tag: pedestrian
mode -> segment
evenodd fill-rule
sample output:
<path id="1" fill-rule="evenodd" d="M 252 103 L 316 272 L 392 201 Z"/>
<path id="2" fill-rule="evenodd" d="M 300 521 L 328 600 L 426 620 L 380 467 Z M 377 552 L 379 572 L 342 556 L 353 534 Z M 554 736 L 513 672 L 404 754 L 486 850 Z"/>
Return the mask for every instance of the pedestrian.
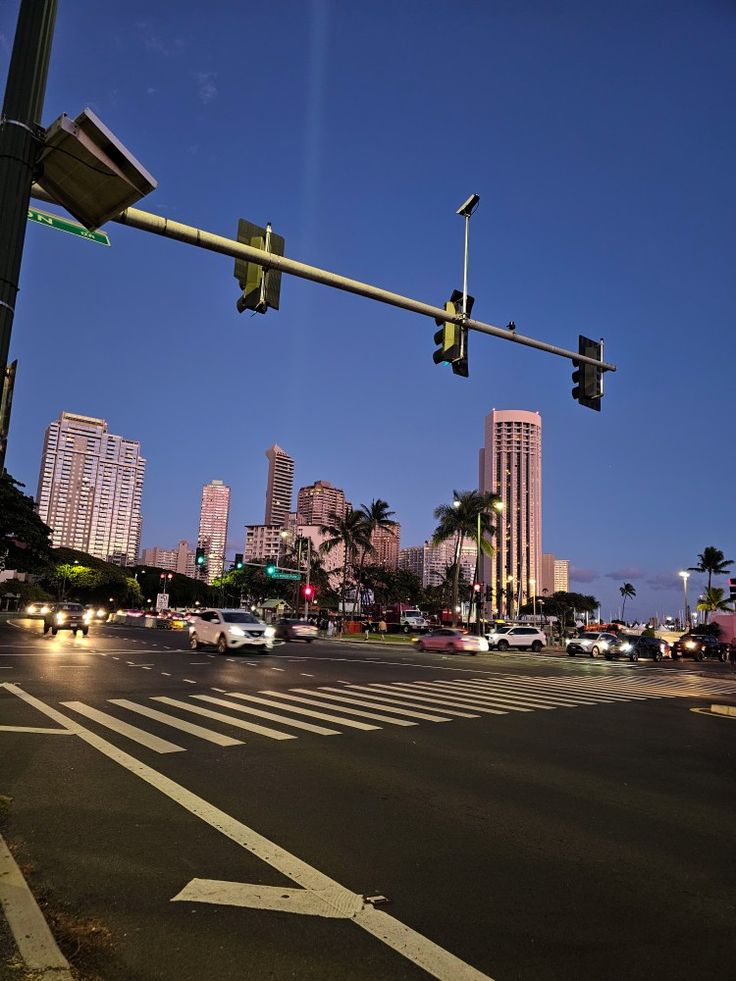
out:
<path id="1" fill-rule="evenodd" d="M 336 636 L 341 639 L 343 635 L 344 625 L 343 619 L 341 616 L 336 619 Z"/>
<path id="2" fill-rule="evenodd" d="M 367 618 L 364 623 L 364 627 L 365 639 L 367 641 L 369 637 L 369 634 L 371 630 L 371 626 L 370 622 Z"/>
<path id="3" fill-rule="evenodd" d="M 729 659 L 732 667 L 736 667 L 736 637 L 731 639 L 729 646 Z"/>
<path id="4" fill-rule="evenodd" d="M 378 631 L 381 637 L 382 641 L 384 640 L 387 632 L 387 625 L 385 619 L 382 617 L 379 622 L 378 627 Z"/>
<path id="5" fill-rule="evenodd" d="M 332 638 L 334 634 L 335 630 L 335 626 L 333 620 L 329 619 L 327 626 L 327 637 Z"/>

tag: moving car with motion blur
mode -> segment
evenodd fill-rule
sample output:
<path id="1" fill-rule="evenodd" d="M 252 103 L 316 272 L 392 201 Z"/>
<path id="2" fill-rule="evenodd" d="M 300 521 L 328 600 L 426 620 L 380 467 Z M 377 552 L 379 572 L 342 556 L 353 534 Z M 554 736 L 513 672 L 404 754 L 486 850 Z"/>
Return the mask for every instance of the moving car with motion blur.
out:
<path id="1" fill-rule="evenodd" d="M 51 609 L 51 604 L 45 601 L 36 601 L 38 602 L 33 602 L 28 605 L 25 610 L 25 614 L 30 617 L 43 617 Z"/>
<path id="2" fill-rule="evenodd" d="M 191 650 L 197 650 L 199 646 L 208 645 L 215 646 L 219 654 L 225 654 L 229 650 L 235 650 L 247 647 L 268 652 L 272 649 L 275 632 L 273 628 L 248 611 L 240 609 L 204 609 L 192 616 L 189 622 L 189 646 Z"/>
<path id="3" fill-rule="evenodd" d="M 711 635 L 685 634 L 672 645 L 672 659 L 677 660 L 682 657 L 691 657 L 697 661 L 702 661 L 706 658 L 716 658 L 724 662 L 728 661 L 729 653 L 729 646 Z"/>
<path id="4" fill-rule="evenodd" d="M 616 643 L 618 639 L 616 635 L 611 633 L 594 633 L 590 632 L 570 639 L 567 643 L 566 649 L 568 656 L 585 655 L 591 657 L 596 657 L 602 654 L 605 655 L 608 651 L 611 645 Z"/>
<path id="5" fill-rule="evenodd" d="M 415 642 L 417 651 L 441 651 L 451 653 L 466 653 L 475 654 L 479 652 L 485 652 L 489 650 L 488 641 L 484 637 L 464 633 L 462 630 L 442 627 L 421 635 Z"/>
<path id="6" fill-rule="evenodd" d="M 317 637 L 319 632 L 317 626 L 309 621 L 293 618 L 282 618 L 276 622 L 275 633 L 275 637 L 285 640 L 300 640 L 310 643 Z"/>
<path id="7" fill-rule="evenodd" d="M 621 634 L 614 643 L 610 644 L 604 656 L 608 661 L 620 657 L 628 657 L 632 662 L 642 658 L 649 658 L 655 661 L 660 661 L 665 657 L 670 657 L 670 645 L 665 641 L 654 636 L 626 634 Z"/>
<path id="8" fill-rule="evenodd" d="M 43 633 L 46 634 L 50 631 L 52 635 L 56 635 L 59 630 L 70 630 L 76 635 L 79 630 L 85 637 L 88 633 L 91 616 L 80 603 L 62 602 L 52 606 L 44 616 Z"/>
<path id="9" fill-rule="evenodd" d="M 542 650 L 546 645 L 546 635 L 536 627 L 530 626 L 500 626 L 486 635 L 490 649 L 496 649 L 503 652 L 509 648 L 530 649 L 536 653 Z"/>
<path id="10" fill-rule="evenodd" d="M 91 604 L 84 607 L 85 612 L 89 613 L 91 621 L 102 622 L 106 622 L 108 618 L 108 610 L 104 607 L 92 605 Z"/>

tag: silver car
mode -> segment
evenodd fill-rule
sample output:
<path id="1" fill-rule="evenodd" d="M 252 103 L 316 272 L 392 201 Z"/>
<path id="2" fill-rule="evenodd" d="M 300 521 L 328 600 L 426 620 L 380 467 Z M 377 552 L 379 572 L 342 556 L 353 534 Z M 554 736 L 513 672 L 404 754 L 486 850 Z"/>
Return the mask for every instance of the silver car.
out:
<path id="1" fill-rule="evenodd" d="M 196 651 L 200 645 L 214 645 L 220 654 L 245 647 L 258 648 L 268 652 L 272 649 L 275 632 L 273 628 L 248 611 L 240 609 L 205 609 L 192 616 L 189 625 L 189 648 Z"/>
<path id="2" fill-rule="evenodd" d="M 572 638 L 567 642 L 567 652 L 568 656 L 585 655 L 592 657 L 596 657 L 600 655 L 604 655 L 608 652 L 610 645 L 618 642 L 618 638 L 615 634 L 607 633 L 589 633 L 578 637 Z"/>

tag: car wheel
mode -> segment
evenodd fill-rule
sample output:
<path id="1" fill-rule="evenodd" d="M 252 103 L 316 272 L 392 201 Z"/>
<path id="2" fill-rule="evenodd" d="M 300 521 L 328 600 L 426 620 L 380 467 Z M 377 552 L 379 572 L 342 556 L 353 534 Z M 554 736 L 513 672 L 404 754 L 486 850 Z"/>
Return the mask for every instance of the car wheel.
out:
<path id="1" fill-rule="evenodd" d="M 594 646 L 591 650 L 590 655 L 593 658 L 599 656 L 600 652 L 598 647 Z"/>
<path id="2" fill-rule="evenodd" d="M 638 661 L 639 657 L 638 653 L 634 652 L 630 655 L 630 661 L 633 662 Z"/>
<path id="3" fill-rule="evenodd" d="M 534 641 L 531 646 L 531 650 L 535 653 L 539 653 L 542 649 L 543 645 L 540 641 Z"/>
<path id="4" fill-rule="evenodd" d="M 719 654 L 719 659 L 720 661 L 725 663 L 728 659 L 728 657 L 727 653 L 723 652 Z"/>
<path id="5" fill-rule="evenodd" d="M 306 639 L 306 643 L 309 644 L 311 644 L 313 642 L 313 638 L 308 638 L 310 639 Z"/>
<path id="6" fill-rule="evenodd" d="M 694 656 L 694 660 L 700 662 L 704 661 L 704 656 L 703 652 L 697 652 Z"/>
<path id="7" fill-rule="evenodd" d="M 504 640 L 499 640 L 496 646 L 498 651 L 505 651 L 509 649 L 509 645 L 508 641 Z"/>
<path id="8" fill-rule="evenodd" d="M 653 656 L 653 661 L 658 662 L 662 661 L 663 657 L 663 655 L 661 651 L 657 651 Z"/>
<path id="9" fill-rule="evenodd" d="M 73 628 L 72 631 L 74 637 L 76 637 L 78 633 L 78 628 Z"/>
<path id="10" fill-rule="evenodd" d="M 568 648 L 567 654 L 571 657 L 575 657 L 577 655 L 576 654 L 575 650 L 572 650 Z"/>
<path id="11" fill-rule="evenodd" d="M 194 651 L 198 650 L 199 643 L 198 638 L 196 633 L 191 633 L 189 640 L 189 648 Z"/>
<path id="12" fill-rule="evenodd" d="M 43 633 L 46 634 L 47 634 L 51 626 L 45 623 L 44 622 L 43 629 Z"/>
<path id="13" fill-rule="evenodd" d="M 217 642 L 216 647 L 218 654 L 222 654 L 226 653 L 227 649 L 227 642 L 223 633 L 218 638 Z"/>
<path id="14" fill-rule="evenodd" d="M 53 636 L 57 635 L 58 631 L 58 629 L 56 626 L 52 626 L 51 628 L 51 632 Z"/>
<path id="15" fill-rule="evenodd" d="M 83 629 L 82 627 L 82 632 L 83 636 L 87 636 L 89 631 L 89 629 L 88 627 L 84 627 Z"/>

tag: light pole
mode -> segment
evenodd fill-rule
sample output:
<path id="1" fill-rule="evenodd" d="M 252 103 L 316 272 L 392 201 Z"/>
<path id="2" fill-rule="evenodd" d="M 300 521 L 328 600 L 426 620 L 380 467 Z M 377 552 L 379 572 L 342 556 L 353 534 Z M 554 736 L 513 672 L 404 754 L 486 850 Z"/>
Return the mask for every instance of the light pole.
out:
<path id="1" fill-rule="evenodd" d="M 687 632 L 689 632 L 691 627 L 688 600 L 687 584 L 690 573 L 687 571 L 681 571 L 677 574 L 683 579 L 684 603 L 684 617 L 687 623 Z"/>
<path id="2" fill-rule="evenodd" d="M 159 577 L 160 581 L 160 585 L 159 589 L 160 593 L 164 594 L 168 594 L 168 587 L 170 587 L 171 581 L 173 578 L 173 573 L 169 572 L 162 572 Z M 170 596 L 168 605 L 170 605 Z"/>
<path id="3" fill-rule="evenodd" d="M 472 194 L 460 207 L 456 212 L 464 218 L 464 226 L 465 230 L 464 239 L 463 289 L 462 298 L 462 313 L 465 318 L 467 315 L 467 295 L 468 267 L 469 235 L 470 217 L 478 207 L 479 201 L 479 194 Z"/>
<path id="4" fill-rule="evenodd" d="M 536 603 L 537 599 L 536 594 L 536 580 L 533 578 L 529 578 L 529 586 L 532 594 L 533 608 L 533 614 L 536 619 Z"/>

